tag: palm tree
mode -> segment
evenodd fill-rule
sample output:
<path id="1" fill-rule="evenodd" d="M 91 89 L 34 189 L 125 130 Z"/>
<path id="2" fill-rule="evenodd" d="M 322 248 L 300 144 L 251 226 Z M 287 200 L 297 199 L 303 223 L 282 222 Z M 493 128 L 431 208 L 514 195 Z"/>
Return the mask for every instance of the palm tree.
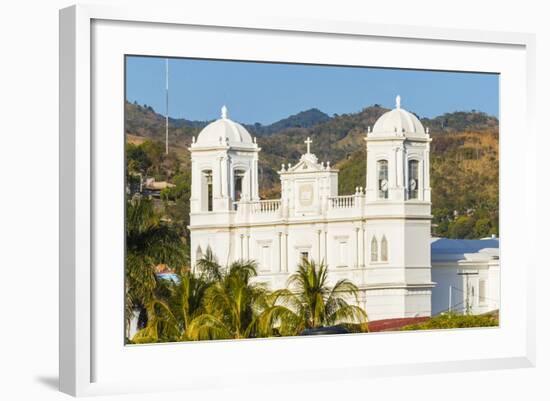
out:
<path id="1" fill-rule="evenodd" d="M 267 294 L 265 287 L 261 284 L 253 282 L 253 278 L 257 276 L 256 263 L 252 261 L 236 261 L 223 271 L 217 264 L 198 263 L 198 267 L 203 266 L 208 266 L 215 279 L 205 292 L 203 302 L 204 311 L 193 319 L 189 325 L 185 336 L 191 340 L 220 339 L 236 339 L 253 337 L 257 336 L 258 319 L 261 313 L 261 307 Z"/>
<path id="2" fill-rule="evenodd" d="M 283 335 L 296 335 L 307 329 L 343 324 L 348 325 L 360 325 L 362 330 L 366 330 L 367 315 L 363 309 L 356 305 L 348 303 L 348 299 L 351 298 L 358 302 L 358 288 L 350 281 L 346 279 L 341 279 L 331 288 L 327 282 L 327 267 L 323 264 L 318 265 L 314 262 L 304 261 L 298 266 L 297 272 L 288 279 L 288 288 L 276 291 L 270 295 L 271 303 L 263 312 L 261 326 L 264 333 L 269 332 L 271 326 L 272 333 Z"/>
<path id="3" fill-rule="evenodd" d="M 172 312 L 168 303 L 163 300 L 153 298 L 146 306 L 146 309 L 148 318 L 146 326 L 137 332 L 132 339 L 132 342 L 137 343 L 145 343 L 162 342 L 177 341 L 181 338 L 178 321 Z"/>
<path id="4" fill-rule="evenodd" d="M 174 229 L 161 221 L 161 216 L 154 211 L 152 202 L 146 199 L 136 198 L 127 202 L 126 215 L 126 240 L 125 301 L 126 323 L 128 328 L 133 315 L 136 309 L 141 316 L 145 315 L 145 321 L 154 314 L 159 304 L 155 302 L 155 293 L 158 283 L 154 270 L 155 265 L 163 263 L 180 269 L 185 263 L 182 240 Z"/>
<path id="5" fill-rule="evenodd" d="M 187 270 L 181 274 L 179 282 L 175 286 L 173 294 L 170 301 L 170 306 L 179 323 L 182 338 L 185 338 L 185 334 L 192 320 L 197 316 L 202 313 L 203 309 L 202 304 L 206 291 L 212 283 L 203 277 L 194 275 L 191 271 Z"/>
<path id="6" fill-rule="evenodd" d="M 204 280 L 210 283 L 221 281 L 223 277 L 222 269 L 212 251 L 211 247 L 208 246 L 205 253 L 202 258 L 197 261 L 196 266 L 196 273 Z"/>

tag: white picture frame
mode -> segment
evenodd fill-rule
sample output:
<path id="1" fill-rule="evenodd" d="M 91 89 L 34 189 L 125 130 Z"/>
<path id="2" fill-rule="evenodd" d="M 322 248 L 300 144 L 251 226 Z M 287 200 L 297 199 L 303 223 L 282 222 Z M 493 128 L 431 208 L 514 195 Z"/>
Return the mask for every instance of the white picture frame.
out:
<path id="1" fill-rule="evenodd" d="M 534 109 L 534 36 L 527 34 L 369 24 L 365 22 L 301 20 L 250 16 L 228 18 L 222 15 L 187 15 L 184 10 L 79 5 L 60 10 L 60 390 L 75 396 L 101 394 L 169 390 L 199 389 L 231 385 L 232 373 L 245 372 L 257 382 L 352 378 L 357 381 L 366 377 L 535 366 L 534 280 L 535 258 L 534 246 L 520 232 L 534 232 L 536 211 L 534 201 L 509 183 L 514 182 L 522 189 L 528 189 L 536 179 L 527 172 L 535 170 L 534 146 L 520 146 L 514 133 L 521 132 L 523 143 L 535 144 L 535 133 L 532 126 Z M 113 218 L 108 222 L 120 228 L 123 205 L 121 194 L 114 195 L 113 208 L 107 211 L 103 201 L 107 190 L 119 184 L 116 173 L 109 181 L 107 170 L 121 170 L 123 135 L 98 139 L 93 133 L 105 123 L 120 128 L 123 87 L 118 86 L 123 70 L 109 70 L 109 61 L 125 54 L 186 55 L 173 35 L 192 34 L 199 44 L 189 56 L 213 54 L 224 58 L 269 60 L 277 50 L 276 44 L 288 40 L 316 43 L 303 59 L 294 61 L 326 62 L 329 57 L 349 58 L 348 64 L 365 63 L 358 55 L 352 56 L 346 46 L 397 46 L 404 43 L 428 56 L 416 59 L 406 52 L 401 55 L 376 53 L 382 66 L 391 67 L 472 70 L 486 64 L 488 71 L 501 73 L 501 174 L 502 314 L 500 328 L 406 333 L 396 333 L 304 338 L 212 342 L 132 347 L 125 347 L 118 334 L 124 324 L 116 307 L 106 314 L 106 305 L 123 297 L 119 279 L 124 270 L 120 263 L 124 250 L 119 246 L 112 253 L 101 251 L 102 234 L 119 245 L 123 242 L 123 231 L 114 230 L 111 238 L 104 229 L 109 215 Z M 194 370 L 182 370 L 179 376 L 154 376 L 149 380 L 137 377 L 130 367 L 138 361 L 147 364 L 165 360 L 168 366 L 183 355 L 195 363 Z M 322 346 L 325 350 L 355 349 L 355 359 L 336 358 L 326 354 L 316 359 L 315 352 Z M 110 255 L 120 271 L 111 278 L 93 269 Z M 476 61 L 467 58 L 450 69 L 448 54 L 477 55 Z M 421 50 L 422 46 L 434 46 L 443 59 L 436 63 L 429 60 L 430 50 Z M 311 363 L 296 367 L 292 357 L 310 355 Z M 373 352 L 393 342 L 396 346 L 393 355 Z M 314 53 L 323 45 L 332 50 L 337 40 L 342 52 Z M 219 364 L 210 369 L 200 361 L 219 357 Z M 521 266 L 521 272 L 512 276 L 506 272 L 513 266 Z M 250 44 L 260 36 L 266 45 L 256 48 Z M 107 95 L 105 76 L 111 85 L 111 100 Z M 270 365 L 261 362 L 260 355 L 270 356 Z M 231 359 L 241 361 L 233 367 L 223 361 Z M 109 118 L 102 118 L 105 107 L 111 107 Z M 229 35 L 232 40 L 227 44 L 220 34 Z M 296 43 L 288 46 L 287 61 Z M 152 37 L 150 43 L 141 36 L 145 32 Z M 111 345 L 109 335 L 116 339 Z"/>

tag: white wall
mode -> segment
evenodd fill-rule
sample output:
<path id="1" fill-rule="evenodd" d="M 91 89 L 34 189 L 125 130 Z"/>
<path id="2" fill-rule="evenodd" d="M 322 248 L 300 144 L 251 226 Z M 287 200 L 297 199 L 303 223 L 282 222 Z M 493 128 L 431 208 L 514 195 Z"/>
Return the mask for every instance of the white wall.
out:
<path id="1" fill-rule="evenodd" d="M 0 148 L 0 171 L 4 172 L 0 209 L 2 213 L 2 266 L 25 278 L 25 289 L 33 297 L 20 297 L 21 287 L 8 278 L 0 282 L 0 298 L 4 306 L 17 300 L 17 307 L 4 308 L 2 317 L 18 330 L 0 330 L 0 375 L 3 379 L 0 394 L 2 398 L 12 400 L 34 399 L 47 400 L 68 399 L 55 391 L 57 372 L 57 300 L 58 142 L 57 9 L 77 2 L 70 0 L 29 0 L 4 2 L 2 6 L 0 33 L 3 58 L 0 67 L 0 109 L 2 113 L 2 144 Z M 252 13 L 315 19 L 350 20 L 364 19 L 377 23 L 392 23 L 496 30 L 537 32 L 537 54 L 539 123 L 535 122 L 539 132 L 546 132 L 547 89 L 550 85 L 550 29 L 545 2 L 532 0 L 517 2 L 462 0 L 459 4 L 432 0 L 372 2 L 342 0 L 337 2 L 297 1 L 286 0 L 257 2 L 238 0 L 215 2 L 205 0 L 200 2 L 183 1 L 186 13 L 198 9 L 226 12 L 229 17 L 235 13 Z M 256 399 L 259 390 L 264 400 L 280 400 L 282 391 L 296 399 L 328 400 L 364 397 L 366 390 L 371 398 L 387 397 L 390 390 L 394 399 L 419 399 L 418 389 L 430 389 L 422 392 L 422 400 L 455 400 L 468 398 L 508 400 L 525 398 L 526 390 L 532 400 L 547 398 L 547 379 L 550 374 L 550 343 L 539 340 L 537 369 L 528 369 L 387 378 L 358 382 L 334 382 L 325 380 L 322 386 L 313 386 L 309 383 L 296 382 L 259 389 L 249 382 L 250 392 L 238 387 L 190 394 L 189 397 L 205 399 Z M 550 214 L 540 214 L 537 231 L 530 234 L 544 262 Z M 550 278 L 547 263 L 541 263 L 537 276 L 537 300 L 539 305 L 548 305 L 550 294 L 544 289 Z M 182 394 L 163 393 L 101 398 L 104 400 L 159 400 L 182 399 Z M 545 153 L 550 147 L 550 136 L 538 135 L 538 171 L 547 171 Z M 538 307 L 537 331 L 540 340 L 546 338 L 550 329 L 546 308 Z M 97 3 L 121 4 L 152 3 L 147 0 L 93 0 Z M 181 0 L 156 0 L 155 7 L 171 4 L 183 5 Z M 548 195 L 548 187 L 533 188 L 543 202 L 543 194 Z M 43 313 L 35 313 L 30 320 L 24 311 L 36 311 L 37 301 Z M 350 370 L 350 379 L 356 378 Z M 37 195 L 41 201 L 37 208 Z"/>

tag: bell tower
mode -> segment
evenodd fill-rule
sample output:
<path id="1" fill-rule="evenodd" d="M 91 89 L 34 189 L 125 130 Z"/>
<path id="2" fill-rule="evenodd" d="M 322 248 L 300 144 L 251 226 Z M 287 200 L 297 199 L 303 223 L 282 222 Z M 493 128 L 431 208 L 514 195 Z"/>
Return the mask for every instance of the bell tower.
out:
<path id="1" fill-rule="evenodd" d="M 221 108 L 221 118 L 206 126 L 200 133 L 189 149 L 191 153 L 192 173 L 191 196 L 190 202 L 191 214 L 195 214 L 215 212 L 219 213 L 233 211 L 233 204 L 241 199 L 252 200 L 258 200 L 258 153 L 260 149 L 243 126 L 229 119 L 226 105 Z"/>
<path id="2" fill-rule="evenodd" d="M 365 139 L 367 143 L 367 162 L 366 195 L 369 202 L 385 201 L 396 202 L 404 202 L 410 200 L 429 204 L 431 197 L 429 162 L 430 143 L 429 130 L 425 130 L 421 123 L 415 115 L 401 108 L 401 98 L 397 95 L 395 108 L 381 116 L 375 124 L 373 130 L 368 132 Z"/>
<path id="3" fill-rule="evenodd" d="M 259 200 L 258 189 L 258 154 L 260 150 L 256 142 L 242 125 L 229 119 L 227 107 L 223 105 L 220 118 L 206 126 L 192 143 L 189 149 L 191 156 L 191 187 L 190 208 L 191 264 L 193 267 L 208 248 L 212 249 L 219 261 L 223 264 L 229 263 L 235 250 L 234 235 L 229 228 L 234 223 L 236 203 L 241 199 L 251 201 Z"/>
<path id="4" fill-rule="evenodd" d="M 389 282 L 395 287 L 396 295 L 394 307 L 402 317 L 412 317 L 412 311 L 425 311 L 428 316 L 431 310 L 431 251 L 431 196 L 429 164 L 430 139 L 429 134 L 416 116 L 401 107 L 401 97 L 397 96 L 394 108 L 381 116 L 366 136 L 367 165 L 366 180 L 366 205 L 367 236 L 365 246 L 369 249 L 367 267 L 376 270 L 376 274 L 367 275 L 367 284 L 374 286 Z"/>

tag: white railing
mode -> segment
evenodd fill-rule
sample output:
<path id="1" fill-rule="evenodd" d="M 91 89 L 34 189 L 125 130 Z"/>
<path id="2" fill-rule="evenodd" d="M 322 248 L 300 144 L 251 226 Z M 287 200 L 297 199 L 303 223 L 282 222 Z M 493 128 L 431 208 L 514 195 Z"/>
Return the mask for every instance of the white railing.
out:
<path id="1" fill-rule="evenodd" d="M 355 199 L 358 197 L 355 195 L 346 195 L 342 196 L 330 197 L 328 198 L 329 202 L 329 207 L 332 209 L 338 209 L 353 208 L 355 205 Z"/>
<path id="2" fill-rule="evenodd" d="M 274 213 L 280 210 L 281 206 L 281 202 L 280 198 L 275 200 L 263 200 L 250 202 L 250 209 L 251 213 L 256 214 L 261 214 Z"/>

